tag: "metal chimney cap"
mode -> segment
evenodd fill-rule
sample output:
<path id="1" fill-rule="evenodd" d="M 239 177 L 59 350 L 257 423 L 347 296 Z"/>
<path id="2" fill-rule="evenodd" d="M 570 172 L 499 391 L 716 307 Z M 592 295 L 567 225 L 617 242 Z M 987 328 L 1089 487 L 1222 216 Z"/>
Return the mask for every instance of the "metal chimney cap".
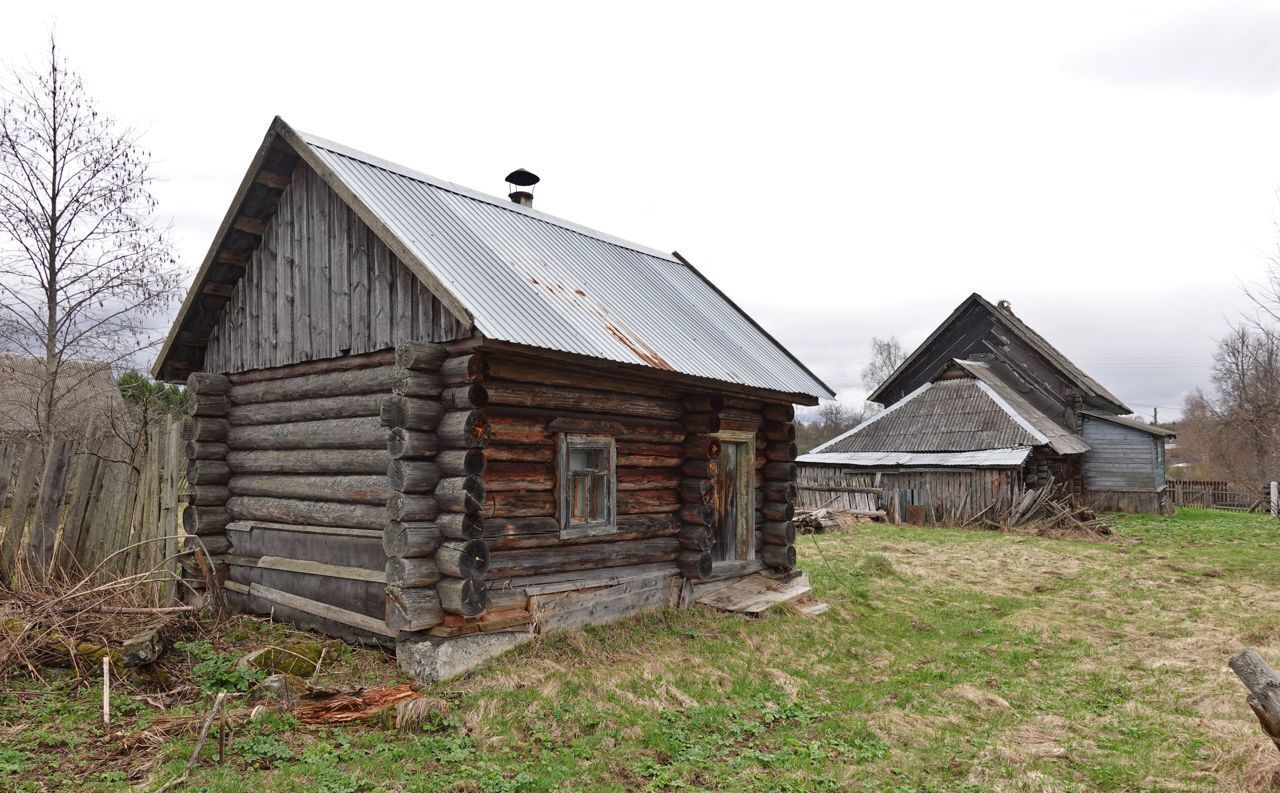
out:
<path id="1" fill-rule="evenodd" d="M 537 184 L 541 179 L 537 175 L 523 168 L 518 168 L 507 175 L 505 180 L 507 183 L 522 187 L 530 187 Z"/>

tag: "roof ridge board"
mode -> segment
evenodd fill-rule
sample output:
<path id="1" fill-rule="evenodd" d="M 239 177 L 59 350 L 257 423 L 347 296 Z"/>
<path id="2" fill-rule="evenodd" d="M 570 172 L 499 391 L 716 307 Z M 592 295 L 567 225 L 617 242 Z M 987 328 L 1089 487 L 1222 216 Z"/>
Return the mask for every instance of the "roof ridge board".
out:
<path id="1" fill-rule="evenodd" d="M 295 132 L 309 145 L 326 150 L 334 154 L 359 161 L 369 166 L 443 190 L 539 221 L 545 222 L 602 242 L 648 255 L 670 262 L 682 264 L 670 254 L 612 235 L 539 210 L 531 209 L 469 187 L 445 180 L 354 148 L 295 128 Z"/>

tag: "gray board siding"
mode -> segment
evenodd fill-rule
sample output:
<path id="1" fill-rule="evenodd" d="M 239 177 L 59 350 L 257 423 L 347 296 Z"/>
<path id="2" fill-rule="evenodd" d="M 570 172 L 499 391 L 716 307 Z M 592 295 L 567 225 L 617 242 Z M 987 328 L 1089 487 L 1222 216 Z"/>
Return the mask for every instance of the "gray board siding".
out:
<path id="1" fill-rule="evenodd" d="M 1087 491 L 1154 491 L 1164 485 L 1162 440 L 1145 432 L 1104 421 L 1085 418 L 1083 434 L 1092 449 L 1084 455 L 1084 484 Z"/>
<path id="2" fill-rule="evenodd" d="M 280 202 L 231 297 L 216 318 L 210 333 L 203 368 L 208 372 L 235 373 L 388 348 L 399 340 L 448 341 L 468 335 L 464 328 L 325 183 L 309 167 L 298 166 Z"/>

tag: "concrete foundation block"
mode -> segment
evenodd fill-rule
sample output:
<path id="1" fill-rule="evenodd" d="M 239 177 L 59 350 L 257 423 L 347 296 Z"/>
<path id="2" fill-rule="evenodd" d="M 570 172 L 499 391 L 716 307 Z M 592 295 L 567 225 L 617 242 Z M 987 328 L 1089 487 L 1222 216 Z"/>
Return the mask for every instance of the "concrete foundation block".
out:
<path id="1" fill-rule="evenodd" d="M 533 639 L 534 633 L 523 631 L 506 631 L 502 632 L 471 634 L 457 637 L 402 641 L 397 643 L 397 660 L 400 668 L 420 682 L 434 682 L 458 676 L 485 661 Z"/>

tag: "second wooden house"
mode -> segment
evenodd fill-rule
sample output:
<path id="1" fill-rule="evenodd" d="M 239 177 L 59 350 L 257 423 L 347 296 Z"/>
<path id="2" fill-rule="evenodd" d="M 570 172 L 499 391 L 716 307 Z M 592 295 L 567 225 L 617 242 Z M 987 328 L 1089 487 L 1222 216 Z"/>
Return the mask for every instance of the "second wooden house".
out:
<path id="1" fill-rule="evenodd" d="M 596 232 L 531 208 L 531 173 L 513 172 L 511 201 L 493 198 L 294 130 L 277 118 L 258 150 L 175 322 L 155 369 L 161 379 L 186 382 L 193 393 L 187 530 L 206 551 L 229 604 L 240 610 L 273 614 L 351 639 L 397 645 L 406 666 L 421 677 L 444 677 L 545 628 L 580 625 L 686 599 L 694 582 L 761 572 L 779 576 L 794 568 L 795 448 L 792 404 L 814 404 L 831 390 L 683 259 Z"/>

